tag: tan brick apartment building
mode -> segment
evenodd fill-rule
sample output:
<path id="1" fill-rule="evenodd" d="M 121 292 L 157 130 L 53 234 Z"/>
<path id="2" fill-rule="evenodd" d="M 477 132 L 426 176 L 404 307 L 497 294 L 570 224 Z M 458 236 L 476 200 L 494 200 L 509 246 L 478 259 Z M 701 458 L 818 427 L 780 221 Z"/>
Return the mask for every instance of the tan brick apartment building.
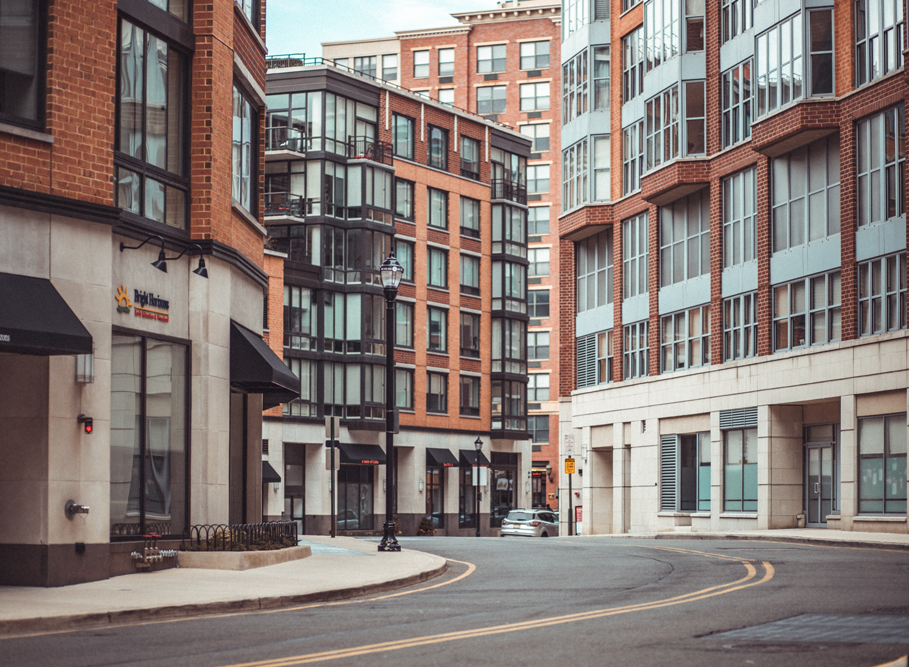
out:
<path id="1" fill-rule="evenodd" d="M 532 504 L 557 506 L 558 470 L 557 459 L 559 434 L 557 412 L 559 365 L 559 333 L 557 305 L 559 301 L 559 259 L 556 222 L 560 205 L 560 104 L 561 95 L 560 44 L 561 5 L 545 0 L 507 0 L 487 9 L 453 14 L 460 26 L 395 32 L 395 37 L 323 44 L 323 58 L 400 85 L 425 96 L 509 125 L 533 140 L 527 177 L 529 286 L 528 372 L 529 424 L 533 448 Z"/>
<path id="2" fill-rule="evenodd" d="M 263 293 L 266 286 L 262 200 L 265 86 L 264 1 L 101 0 L 90 2 L 28 0 L 0 5 L 0 395 L 0 409 L 7 427 L 0 438 L 0 501 L 7 510 L 0 521 L 0 584 L 60 586 L 135 571 L 129 552 L 142 548 L 142 533 L 159 533 L 168 548 L 194 524 L 258 522 L 261 517 L 261 408 L 293 397 L 299 383 L 261 343 Z"/>
<path id="3" fill-rule="evenodd" d="M 588 146 L 609 129 L 617 139 L 611 154 L 611 178 L 574 203 L 564 202 L 561 220 L 561 416 L 563 432 L 573 432 L 581 450 L 585 533 L 766 529 L 806 526 L 906 533 L 908 336 L 906 327 L 905 10 L 902 0 L 839 2 L 613 0 L 611 22 L 597 19 L 601 3 L 569 0 L 580 20 L 564 33 L 562 56 L 609 43 L 615 55 L 610 123 L 590 123 Z M 570 149 L 571 122 L 563 127 L 563 149 Z"/>

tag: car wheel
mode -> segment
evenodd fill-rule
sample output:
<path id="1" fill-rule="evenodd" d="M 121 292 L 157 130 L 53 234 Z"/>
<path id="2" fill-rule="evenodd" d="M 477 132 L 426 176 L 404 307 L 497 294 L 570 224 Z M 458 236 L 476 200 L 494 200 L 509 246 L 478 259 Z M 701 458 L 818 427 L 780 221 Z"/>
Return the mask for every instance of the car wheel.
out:
<path id="1" fill-rule="evenodd" d="M 548 533 L 547 532 L 543 532 L 541 535 L 541 537 L 548 537 Z"/>

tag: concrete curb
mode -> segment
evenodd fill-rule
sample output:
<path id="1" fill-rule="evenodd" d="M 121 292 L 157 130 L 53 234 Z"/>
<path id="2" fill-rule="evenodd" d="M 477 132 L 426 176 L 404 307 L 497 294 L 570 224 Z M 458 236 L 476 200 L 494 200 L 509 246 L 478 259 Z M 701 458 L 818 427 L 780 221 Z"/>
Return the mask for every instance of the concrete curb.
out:
<path id="1" fill-rule="evenodd" d="M 0 621 L 0 635 L 34 631 L 58 630 L 89 626 L 118 624 L 138 621 L 183 618 L 202 615 L 272 609 L 293 605 L 336 601 L 374 594 L 418 584 L 443 574 L 449 568 L 446 559 L 431 555 L 433 561 L 429 568 L 417 573 L 386 581 L 338 589 L 291 595 L 220 601 L 205 603 L 71 615 L 42 618 L 16 619 Z"/>
<path id="2" fill-rule="evenodd" d="M 580 536 L 559 536 L 563 539 L 583 539 L 598 538 L 652 540 L 708 540 L 781 542 L 819 546 L 859 548 L 884 548 L 905 551 L 909 551 L 909 544 L 900 542 L 883 541 L 877 542 L 843 539 L 828 539 L 809 537 L 802 537 L 762 535 L 721 534 L 715 533 L 645 533 L 641 534 L 612 534 Z"/>
<path id="3" fill-rule="evenodd" d="M 311 556 L 311 546 L 296 546 L 278 550 L 237 552 L 225 551 L 180 551 L 177 555 L 177 567 L 188 569 L 218 569 L 236 571 L 241 571 L 283 563 L 306 558 Z"/>

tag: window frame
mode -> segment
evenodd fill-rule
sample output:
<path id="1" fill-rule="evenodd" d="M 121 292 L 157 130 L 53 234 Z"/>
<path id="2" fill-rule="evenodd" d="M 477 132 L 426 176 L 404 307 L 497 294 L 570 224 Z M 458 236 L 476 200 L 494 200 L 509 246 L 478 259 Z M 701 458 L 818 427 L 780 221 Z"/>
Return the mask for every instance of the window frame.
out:
<path id="1" fill-rule="evenodd" d="M 449 146 L 448 137 L 449 135 L 448 130 L 432 125 L 428 125 L 428 140 L 427 165 L 431 167 L 445 171 L 448 167 L 448 158 Z"/>
<path id="2" fill-rule="evenodd" d="M 481 378 L 478 376 L 468 375 L 461 373 L 459 376 L 459 412 L 460 416 L 469 416 L 480 417 Z"/>
<path id="3" fill-rule="evenodd" d="M 723 261 L 723 269 L 755 261 L 757 256 L 757 212 L 756 167 L 751 167 L 722 179 Z"/>
<path id="4" fill-rule="evenodd" d="M 481 314 L 466 311 L 462 309 L 460 312 L 460 356 L 471 358 L 479 358 L 481 347 Z M 465 345 L 465 341 L 469 341 L 469 344 Z"/>
<path id="5" fill-rule="evenodd" d="M 906 413 L 894 413 L 892 414 L 867 416 L 858 418 L 856 438 L 858 458 L 856 472 L 858 480 L 858 515 L 894 515 L 905 516 L 907 512 L 906 485 Z M 880 444 L 880 452 L 870 451 L 871 447 L 863 448 L 863 435 L 866 429 L 865 424 L 881 419 L 882 442 Z M 868 485 L 876 478 L 875 473 L 881 473 L 881 495 L 879 499 L 866 497 Z M 902 432 L 902 452 L 893 453 L 890 423 L 896 421 L 896 433 Z M 898 490 L 902 481 L 903 498 L 887 498 L 887 490 L 893 486 Z M 881 465 L 878 470 L 869 467 L 866 462 L 874 459 L 880 459 Z M 892 459 L 903 459 L 901 472 L 899 463 Z M 888 500 L 897 506 L 888 509 Z M 869 503 L 876 504 L 880 501 L 880 510 Z M 896 473 L 893 478 L 887 473 Z M 895 484 L 887 483 L 893 480 Z"/>
<path id="6" fill-rule="evenodd" d="M 444 249 L 433 246 L 427 246 L 427 285 L 431 288 L 444 289 L 448 289 L 448 251 Z"/>
<path id="7" fill-rule="evenodd" d="M 427 370 L 427 376 L 426 387 L 427 391 L 426 398 L 426 412 L 432 414 L 448 414 L 448 373 L 440 373 Z"/>
<path id="8" fill-rule="evenodd" d="M 449 226 L 448 214 L 449 194 L 447 191 L 431 187 L 427 187 L 427 225 L 432 228 L 444 230 L 448 230 Z"/>
<path id="9" fill-rule="evenodd" d="M 550 315 L 550 289 L 535 289 L 533 290 L 528 290 L 527 310 L 528 316 L 534 319 L 547 319 Z M 540 312 L 545 306 L 545 313 Z M 542 295 L 545 295 L 545 299 L 541 299 Z M 545 304 L 541 303 L 545 300 Z"/>
<path id="10" fill-rule="evenodd" d="M 528 249 L 528 278 L 533 277 L 544 277 L 550 275 L 550 265 L 551 249 L 548 247 L 532 247 Z"/>
<path id="11" fill-rule="evenodd" d="M 460 293 L 475 296 L 480 296 L 480 288 L 481 258 L 461 251 L 459 261 L 460 265 L 459 278 L 460 286 Z"/>
<path id="12" fill-rule="evenodd" d="M 507 106 L 507 87 L 504 85 L 493 85 L 489 86 L 481 86 L 477 87 L 477 114 L 482 115 L 493 115 L 505 113 Z M 485 105 L 488 105 L 488 110 L 484 111 Z"/>
<path id="13" fill-rule="evenodd" d="M 480 201 L 472 198 L 461 195 L 459 198 L 460 220 L 460 235 L 476 238 L 480 238 L 481 220 L 481 210 Z M 469 224 L 465 225 L 465 221 L 469 223 L 471 220 L 475 220 L 475 224 Z"/>
<path id="14" fill-rule="evenodd" d="M 709 190 L 702 190 L 668 205 L 659 207 L 660 277 L 660 288 L 678 284 L 710 274 L 710 231 Z M 698 214 L 699 223 L 693 227 L 692 213 Z M 694 252 L 698 256 L 693 259 Z M 679 232 L 682 236 L 677 238 Z"/>
<path id="15" fill-rule="evenodd" d="M 741 35 L 752 27 L 753 23 L 753 16 L 752 5 L 758 3 L 754 0 L 722 0 L 721 11 L 721 45 L 737 36 Z"/>
<path id="16" fill-rule="evenodd" d="M 544 402 L 549 400 L 550 388 L 550 373 L 528 373 L 527 396 L 528 402 Z M 543 398 L 540 397 L 542 394 Z"/>
<path id="17" fill-rule="evenodd" d="M 722 73 L 721 107 L 722 113 L 722 133 L 723 149 L 751 138 L 752 104 L 752 84 L 751 80 L 753 58 L 748 58 Z"/>
<path id="18" fill-rule="evenodd" d="M 644 28 L 643 24 L 622 38 L 623 70 L 622 77 L 623 81 L 622 92 L 622 101 L 624 105 L 635 98 L 643 92 L 644 62 L 644 41 L 643 36 Z"/>
<path id="19" fill-rule="evenodd" d="M 528 331 L 527 354 L 528 361 L 534 360 L 541 361 L 548 360 L 550 355 L 550 345 L 551 331 Z"/>
<path id="20" fill-rule="evenodd" d="M 414 153 L 415 137 L 414 133 L 415 123 L 414 119 L 397 113 L 392 113 L 392 138 L 393 154 L 398 157 L 410 160 L 414 160 Z M 398 131 L 406 128 L 406 136 L 400 137 Z M 402 145 L 405 150 L 404 152 L 399 152 Z"/>
<path id="21" fill-rule="evenodd" d="M 757 429 L 753 428 L 729 429 L 723 431 L 723 512 L 758 513 L 758 492 Z M 734 433 L 741 433 L 741 450 L 742 458 L 736 463 L 730 463 L 730 436 Z M 734 478 L 738 478 L 738 487 L 740 491 L 735 497 L 730 497 L 730 492 L 735 489 L 730 482 Z M 755 460 L 751 461 L 748 456 L 753 454 Z M 746 466 L 753 466 L 750 470 L 746 470 Z M 751 448 L 746 448 L 746 444 L 751 444 Z M 738 472 L 734 468 L 741 468 Z"/>
<path id="22" fill-rule="evenodd" d="M 549 234 L 550 226 L 550 206 L 531 206 L 528 209 L 527 221 L 528 219 L 528 235 L 545 236 Z M 545 211 L 545 220 L 536 219 L 541 211 Z M 541 224 L 545 222 L 545 229 Z"/>
<path id="23" fill-rule="evenodd" d="M 395 178 L 395 216 L 410 221 L 415 220 L 414 211 L 414 207 L 415 183 L 405 179 Z"/>
<path id="24" fill-rule="evenodd" d="M 623 379 L 628 380 L 649 376 L 649 320 L 644 320 L 623 326 Z"/>
<path id="25" fill-rule="evenodd" d="M 550 110 L 550 81 L 541 82 L 523 83 L 519 84 L 519 108 L 522 112 Z M 533 95 L 524 95 L 528 91 L 532 91 Z M 543 94 L 539 93 L 541 89 L 545 92 Z"/>
<path id="26" fill-rule="evenodd" d="M 550 40 L 540 40 L 542 41 L 521 42 L 519 47 L 520 53 L 520 70 L 537 70 L 548 69 L 550 65 Z M 540 54 L 539 49 L 540 45 L 545 45 L 545 53 Z M 533 49 L 532 53 L 525 55 L 528 47 Z M 529 64 L 528 59 L 534 61 Z M 540 59 L 544 57 L 544 61 Z"/>
<path id="27" fill-rule="evenodd" d="M 857 267 L 857 316 L 859 337 L 867 337 L 907 329 L 907 253 L 902 251 L 859 263 Z"/>
<path id="28" fill-rule="evenodd" d="M 758 346 L 757 291 L 727 298 L 723 300 L 723 361 L 727 362 L 756 357 L 758 353 Z"/>
<path id="29" fill-rule="evenodd" d="M 413 78 L 416 79 L 428 78 L 430 74 L 430 52 L 427 48 L 426 50 L 417 50 L 413 51 Z M 425 57 L 425 63 L 423 61 Z"/>
<path id="30" fill-rule="evenodd" d="M 648 215 L 646 211 L 622 221 L 622 233 L 623 249 L 622 268 L 623 298 L 626 299 L 648 293 L 648 268 L 649 254 L 648 239 L 649 235 L 648 222 Z"/>
<path id="31" fill-rule="evenodd" d="M 483 74 L 506 72 L 507 67 L 507 44 L 495 44 L 493 45 L 487 45 L 477 46 L 477 74 Z M 483 64 L 488 62 L 488 66 Z"/>
<path id="32" fill-rule="evenodd" d="M 674 313 L 660 316 L 660 364 L 662 373 L 667 373 L 710 365 L 710 305 L 706 304 Z"/>
<path id="33" fill-rule="evenodd" d="M 772 310 L 772 338 L 773 352 L 783 352 L 836 342 L 842 340 L 842 285 L 840 269 L 829 272 L 816 274 L 790 282 L 771 286 Z M 813 302 L 814 294 L 812 288 L 820 278 L 824 278 L 824 292 L 827 303 L 821 306 L 815 306 Z M 822 314 L 824 318 L 823 323 L 825 333 L 825 340 L 815 340 L 816 324 Z M 785 312 L 780 311 L 785 299 Z M 798 338 L 800 330 L 804 338 Z M 785 335 L 786 341 L 780 340 Z"/>
<path id="34" fill-rule="evenodd" d="M 31 7 L 34 19 L 34 31 L 29 31 L 34 40 L 34 59 L 30 60 L 30 64 L 34 64 L 34 93 L 28 96 L 30 101 L 34 106 L 34 118 L 9 111 L 0 111 L 0 123 L 4 123 L 43 132 L 46 126 L 47 96 L 48 13 L 48 0 L 31 0 Z M 119 92 L 119 76 L 117 76 L 117 89 Z M 117 58 L 117 69 L 119 75 L 119 58 Z M 118 45 L 119 43 L 119 27 L 118 29 Z"/>
<path id="35" fill-rule="evenodd" d="M 902 51 L 905 47 L 905 13 L 903 0 L 854 0 L 853 13 L 855 30 L 854 41 L 854 54 L 855 86 L 859 87 L 877 80 L 902 67 Z M 874 68 L 875 59 L 882 65 L 880 73 L 875 73 Z M 890 25 L 885 25 L 885 20 L 888 14 L 894 17 L 894 22 Z M 869 11 L 867 6 L 871 3 L 878 5 L 876 12 Z M 878 26 L 870 26 L 874 13 L 878 19 Z M 891 11 L 887 12 L 884 8 L 885 3 L 891 3 Z M 895 45 L 895 54 L 888 48 L 891 44 Z M 870 58 L 866 55 L 872 50 L 876 52 Z M 889 61 L 890 56 L 894 56 L 894 62 Z"/>
<path id="36" fill-rule="evenodd" d="M 402 278 L 402 282 L 409 283 L 413 283 L 415 273 L 414 269 L 415 261 L 415 243 L 399 237 L 394 238 L 396 258 L 403 268 Z M 408 251 L 401 253 L 401 247 L 407 247 Z"/>
<path id="37" fill-rule="evenodd" d="M 438 48 L 438 77 L 449 76 L 453 76 L 455 72 L 455 50 L 452 46 L 448 48 Z"/>
<path id="38" fill-rule="evenodd" d="M 395 300 L 395 336 L 394 343 L 395 347 L 401 347 L 410 349 L 414 349 L 414 338 L 415 310 L 414 303 L 402 300 Z"/>
<path id="39" fill-rule="evenodd" d="M 644 160 L 645 156 L 644 143 L 644 120 L 640 120 L 624 128 L 622 132 L 622 163 L 623 167 L 622 178 L 622 195 L 626 196 L 640 190 L 642 176 L 644 172 Z"/>
<path id="40" fill-rule="evenodd" d="M 402 368 L 398 365 L 395 369 L 395 407 L 403 410 L 414 411 L 414 370 L 409 368 Z"/>
<path id="41" fill-rule="evenodd" d="M 531 152 L 549 152 L 550 148 L 550 123 L 529 123 L 521 125 L 519 129 L 520 133 L 532 140 Z M 541 136 L 540 130 L 545 129 L 545 136 Z"/>
<path id="42" fill-rule="evenodd" d="M 904 105 L 898 105 L 859 120 L 855 126 L 856 223 L 859 228 L 866 227 L 905 216 L 905 164 L 906 158 L 904 150 L 905 130 Z M 874 219 L 874 196 L 878 198 L 877 208 L 880 215 Z M 875 179 L 879 184 L 875 193 L 872 189 Z M 878 165 L 871 164 L 876 154 Z M 891 150 L 890 145 L 894 145 L 896 150 Z"/>

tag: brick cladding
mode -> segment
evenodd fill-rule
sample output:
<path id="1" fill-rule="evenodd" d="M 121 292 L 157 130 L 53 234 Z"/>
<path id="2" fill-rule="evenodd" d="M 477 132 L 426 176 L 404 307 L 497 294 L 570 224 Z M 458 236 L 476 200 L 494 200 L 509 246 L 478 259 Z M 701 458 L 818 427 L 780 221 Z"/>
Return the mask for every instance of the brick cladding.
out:
<path id="1" fill-rule="evenodd" d="M 268 277 L 268 285 L 266 293 L 267 310 L 265 319 L 266 329 L 263 335 L 265 342 L 279 357 L 283 359 L 284 327 L 283 297 L 284 285 L 284 257 L 266 253 L 264 257 L 264 269 Z M 264 411 L 265 416 L 278 417 L 282 416 L 282 406 L 277 407 Z"/>
<path id="2" fill-rule="evenodd" d="M 573 244 L 569 241 L 585 237 L 585 227 L 609 226 L 647 209 L 649 217 L 650 375 L 659 374 L 659 346 L 657 206 L 647 204 L 643 196 L 654 197 L 696 180 L 709 183 L 711 246 L 711 357 L 714 364 L 722 361 L 722 179 L 751 166 L 756 169 L 758 293 L 758 356 L 771 355 L 772 343 L 771 229 L 770 190 L 771 158 L 761 152 L 776 155 L 805 145 L 827 130 L 838 134 L 840 149 L 840 187 L 842 310 L 842 340 L 857 338 L 857 267 L 855 251 L 856 213 L 855 123 L 865 117 L 906 101 L 907 70 L 903 69 L 854 91 L 853 50 L 844 47 L 835 53 L 837 99 L 805 99 L 752 124 L 752 139 L 721 152 L 720 140 L 719 3 L 706 3 L 707 94 L 707 159 L 678 160 L 642 178 L 643 190 L 609 205 L 589 205 L 559 218 L 559 233 L 563 241 L 559 254 L 565 267 L 573 267 Z M 566 397 L 575 389 L 574 300 L 574 271 L 570 268 L 559 278 L 563 295 L 560 306 L 562 336 L 559 393 Z M 615 359 L 621 359 L 622 234 L 613 233 L 615 284 L 614 303 Z M 613 43 L 621 45 L 621 37 L 642 24 L 641 5 L 621 16 L 621 1 L 614 0 Z M 852 41 L 852 4 L 846 0 L 835 0 L 835 39 L 842 45 Z M 612 94 L 616 111 L 621 109 L 621 56 L 613 58 Z M 621 194 L 621 143 L 612 153 L 612 194 Z M 621 137 L 621 113 L 613 113 L 613 137 Z M 621 365 L 616 363 L 614 381 L 621 381 Z M 909 189 L 909 172 L 903 187 Z M 909 150 L 904 136 L 904 152 Z"/>

